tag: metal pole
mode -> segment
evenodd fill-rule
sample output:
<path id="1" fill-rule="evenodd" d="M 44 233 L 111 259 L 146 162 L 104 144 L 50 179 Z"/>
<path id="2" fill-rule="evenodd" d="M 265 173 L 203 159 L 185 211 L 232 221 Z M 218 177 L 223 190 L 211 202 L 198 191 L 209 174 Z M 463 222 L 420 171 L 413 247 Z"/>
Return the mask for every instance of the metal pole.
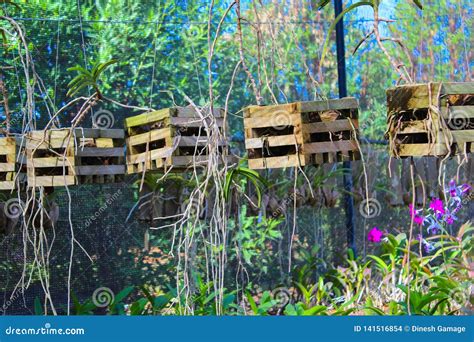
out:
<path id="1" fill-rule="evenodd" d="M 347 161 L 343 163 L 344 172 L 343 177 L 345 194 L 344 196 L 346 216 L 346 230 L 348 247 L 356 254 L 355 235 L 355 221 L 354 204 L 352 195 L 353 189 L 353 185 L 352 168 L 351 163 Z M 344 29 L 343 18 L 336 25 L 336 39 L 337 59 L 338 81 L 339 98 L 347 97 L 346 71 L 345 58 Z M 342 0 L 334 0 L 335 15 L 336 17 L 343 11 Z"/>

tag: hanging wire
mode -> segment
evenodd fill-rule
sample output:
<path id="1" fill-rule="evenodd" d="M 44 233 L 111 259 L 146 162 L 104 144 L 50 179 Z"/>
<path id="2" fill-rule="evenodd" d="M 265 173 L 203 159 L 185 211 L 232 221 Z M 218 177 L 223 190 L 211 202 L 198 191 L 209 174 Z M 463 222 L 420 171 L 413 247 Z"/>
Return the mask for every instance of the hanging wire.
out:
<path id="1" fill-rule="evenodd" d="M 151 80 L 150 88 L 150 92 L 149 107 L 152 108 L 152 102 L 154 87 L 154 82 L 156 65 L 157 45 L 157 41 L 158 29 L 159 25 L 157 22 L 156 26 L 155 35 L 153 39 L 154 52 L 153 53 L 153 66 Z"/>
<path id="2" fill-rule="evenodd" d="M 59 74 L 59 57 L 60 35 L 61 21 L 57 21 L 57 27 L 56 48 L 56 58 L 55 67 L 54 88 L 54 97 L 53 101 L 56 111 L 57 106 L 56 102 L 57 94 L 57 82 Z M 61 6 L 60 4 L 59 13 L 61 10 Z"/>
<path id="3" fill-rule="evenodd" d="M 83 26 L 82 14 L 81 9 L 80 0 L 77 0 L 78 14 L 79 19 L 78 20 L 80 24 L 80 29 L 82 44 L 82 49 L 84 60 L 85 67 L 87 70 L 87 65 L 88 65 L 87 61 L 87 57 L 85 45 L 85 39 L 84 35 Z M 90 96 L 90 91 L 89 94 Z"/>
<path id="4" fill-rule="evenodd" d="M 195 21 L 183 21 L 167 20 L 157 21 L 135 20 L 117 20 L 113 19 L 107 20 L 88 20 L 81 17 L 78 19 L 73 19 L 62 17 L 53 18 L 49 17 L 14 17 L 13 19 L 20 21 L 53 21 L 51 22 L 59 21 L 77 23 L 95 23 L 118 24 L 130 24 L 141 25 L 158 24 L 166 26 L 204 25 L 207 26 L 209 22 Z M 258 23 L 262 25 L 285 25 L 290 24 L 303 25 L 322 24 L 326 24 L 329 22 L 322 20 L 281 20 L 279 21 L 263 21 Z M 346 23 L 373 22 L 373 19 L 369 18 L 358 18 L 360 19 L 345 20 Z M 390 20 L 400 21 L 405 20 L 412 20 L 412 18 L 404 17 L 399 18 L 387 18 Z M 242 21 L 242 25 L 247 25 L 254 26 L 258 22 L 246 21 Z M 233 22 L 224 22 L 223 25 L 235 26 Z M 440 15 L 437 17 L 444 17 L 449 15 Z M 78 0 L 78 7 L 80 5 Z"/>

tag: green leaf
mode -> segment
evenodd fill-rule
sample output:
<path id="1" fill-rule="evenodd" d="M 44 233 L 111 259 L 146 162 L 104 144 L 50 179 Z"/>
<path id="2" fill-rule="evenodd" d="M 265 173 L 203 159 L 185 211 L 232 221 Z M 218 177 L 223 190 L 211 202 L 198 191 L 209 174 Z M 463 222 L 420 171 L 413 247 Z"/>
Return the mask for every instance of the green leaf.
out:
<path id="1" fill-rule="evenodd" d="M 381 270 L 388 272 L 389 271 L 389 267 L 388 266 L 380 257 L 373 255 L 368 255 L 368 257 L 375 261 Z"/>
<path id="2" fill-rule="evenodd" d="M 364 309 L 372 312 L 376 314 L 377 315 L 379 315 L 382 316 L 386 314 L 381 310 L 375 307 L 371 306 L 365 306 Z"/>
<path id="3" fill-rule="evenodd" d="M 294 316 L 298 315 L 298 313 L 294 305 L 290 304 L 289 304 L 285 307 L 284 314 L 290 316 Z"/>
<path id="4" fill-rule="evenodd" d="M 446 296 L 444 295 L 438 294 L 436 295 L 429 295 L 422 297 L 420 301 L 418 303 L 418 307 L 420 310 L 425 308 L 427 306 L 432 302 L 436 300 L 441 300 L 446 299 Z"/>
<path id="5" fill-rule="evenodd" d="M 43 310 L 41 302 L 39 298 L 40 297 L 35 297 L 34 304 L 34 309 L 35 315 L 43 315 Z"/>
<path id="6" fill-rule="evenodd" d="M 247 292 L 246 295 L 248 302 L 254 314 L 257 315 L 258 313 L 258 309 L 256 304 L 253 298 L 250 293 Z"/>
<path id="7" fill-rule="evenodd" d="M 130 311 L 131 315 L 142 315 L 144 311 L 145 307 L 148 302 L 148 299 L 146 298 L 142 298 L 131 304 Z"/>
<path id="8" fill-rule="evenodd" d="M 151 304 L 152 306 L 154 305 L 154 301 L 155 299 L 151 294 L 146 288 L 145 286 L 141 286 L 140 288 L 143 293 L 148 300 Z"/>
<path id="9" fill-rule="evenodd" d="M 413 1 L 418 8 L 422 10 L 423 8 L 422 4 L 420 0 L 413 0 Z"/>
<path id="10" fill-rule="evenodd" d="M 223 308 L 227 308 L 231 306 L 235 299 L 235 295 L 233 294 L 229 294 L 225 296 L 223 302 Z"/>
<path id="11" fill-rule="evenodd" d="M 313 307 L 304 311 L 303 314 L 304 316 L 308 316 L 317 315 L 327 311 L 327 307 L 323 305 L 317 305 Z"/>
<path id="12" fill-rule="evenodd" d="M 120 303 L 134 290 L 134 286 L 130 286 L 125 288 L 116 295 L 112 304 L 112 306 L 114 306 Z"/>
<path id="13" fill-rule="evenodd" d="M 89 70 L 81 66 L 77 65 L 73 67 L 68 68 L 67 70 L 73 72 L 73 71 L 77 72 L 77 76 L 70 81 L 68 85 L 69 89 L 66 96 L 72 96 L 76 94 L 85 87 L 89 86 L 93 87 L 99 97 L 101 93 L 98 82 L 101 75 L 109 66 L 119 62 L 115 59 L 112 59 L 104 63 L 98 63 L 94 64 L 91 70 Z"/>
<path id="14" fill-rule="evenodd" d="M 317 7 L 318 5 L 318 10 L 320 10 L 332 2 L 329 0 L 322 0 L 318 3 Z"/>
<path id="15" fill-rule="evenodd" d="M 161 296 L 158 296 L 154 299 L 153 306 L 155 310 L 160 310 L 164 308 L 169 302 L 170 301 L 169 297 L 164 295 L 159 295 Z"/>
<path id="16" fill-rule="evenodd" d="M 232 169 L 227 173 L 225 182 L 223 190 L 224 192 L 224 197 L 227 201 L 230 195 L 232 182 L 236 181 L 236 177 L 242 177 L 248 180 L 254 185 L 257 197 L 258 204 L 256 205 L 260 206 L 261 202 L 262 193 L 263 187 L 268 185 L 268 182 L 257 172 L 246 167 L 240 166 L 235 167 L 237 168 Z"/>

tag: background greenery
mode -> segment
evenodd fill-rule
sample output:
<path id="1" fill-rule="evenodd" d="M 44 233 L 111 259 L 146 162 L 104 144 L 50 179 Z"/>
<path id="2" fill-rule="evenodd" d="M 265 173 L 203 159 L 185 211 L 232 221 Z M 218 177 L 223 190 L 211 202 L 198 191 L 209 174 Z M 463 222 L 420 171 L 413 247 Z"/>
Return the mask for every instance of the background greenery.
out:
<path id="1" fill-rule="evenodd" d="M 96 62 L 116 58 L 119 62 L 104 73 L 102 88 L 105 95 L 125 104 L 161 108 L 176 104 L 185 106 L 184 93 L 200 105 L 208 102 L 208 1 L 130 1 L 126 0 L 66 1 L 28 0 L 19 9 L 8 7 L 8 13 L 24 26 L 37 71 L 43 79 L 57 109 L 67 103 L 67 85 L 74 75 L 66 70 L 76 65 L 91 67 Z M 242 286 L 257 293 L 282 285 L 297 288 L 294 280 L 310 288 L 323 276 L 325 283 L 318 286 L 319 299 L 311 298 L 305 302 L 304 291 L 294 292 L 299 304 L 288 308 L 288 314 L 301 314 L 311 309 L 312 314 L 326 310 L 312 306 L 332 303 L 334 294 L 325 281 L 335 277 L 348 280 L 337 289 L 348 292 L 347 299 L 363 290 L 368 292 L 368 264 L 359 265 L 345 258 L 344 211 L 339 202 L 333 207 L 316 207 L 298 211 L 297 237 L 294 242 L 293 269 L 288 273 L 288 244 L 292 237 L 292 218 L 290 213 L 275 224 L 244 206 L 229 224 L 232 240 L 229 245 L 243 253 L 229 256 L 229 299 Z M 335 47 L 332 43 L 324 64 L 319 70 L 319 58 L 327 30 L 334 16 L 331 5 L 319 12 L 315 0 L 242 2 L 244 53 L 247 64 L 262 93 L 264 103 L 311 100 L 319 94 L 337 98 L 337 84 Z M 97 259 L 93 265 L 79 252 L 75 257 L 73 288 L 79 298 L 88 298 L 97 286 L 110 286 L 116 293 L 127 284 L 157 286 L 156 293 L 173 297 L 174 263 L 168 256 L 171 232 L 151 233 L 151 250 L 144 250 L 144 239 L 148 226 L 135 220 L 124 222 L 137 196 L 136 188 L 128 187 L 122 198 L 88 228 L 82 224 L 120 184 L 100 187 L 73 189 L 73 202 L 76 206 L 74 224 L 78 229 L 78 238 Z M 424 1 L 424 11 L 420 11 L 408 1 L 385 1 L 382 15 L 395 21 L 389 25 L 382 24 L 384 34 L 402 37 L 413 59 L 417 82 L 472 80 L 472 10 L 469 0 L 449 1 Z M 360 99 L 362 136 L 382 141 L 385 128 L 385 90 L 396 83 L 397 77 L 373 41 L 365 42 L 353 56 L 352 51 L 372 25 L 370 11 L 358 10 L 345 17 L 347 54 L 348 94 Z M 239 55 L 236 33 L 236 15 L 233 9 L 224 20 L 212 63 L 213 84 L 219 105 L 223 105 Z M 14 42 L 1 46 L 0 65 L 15 67 L 4 71 L 4 79 L 10 94 L 10 106 L 16 119 L 15 130 L 20 131 L 25 92 L 17 51 Z M 358 246 L 362 256 L 379 248 L 366 244 L 366 229 L 374 225 L 395 233 L 404 233 L 409 222 L 406 208 L 390 208 L 383 202 L 383 215 L 369 222 L 357 216 Z M 229 104 L 229 134 L 235 142 L 243 139 L 240 109 L 256 101 L 245 72 L 240 68 L 237 73 Z M 64 283 L 67 275 L 68 227 L 67 209 L 62 205 L 56 245 L 52 261 L 55 298 L 64 303 Z M 21 233 L 2 240 L 1 288 L 9 294 L 16 284 L 23 259 Z M 386 150 L 382 147 L 370 149 L 371 192 L 390 193 Z M 265 176 L 274 180 L 272 192 L 280 202 L 285 201 L 293 184 L 291 172 L 268 171 Z M 196 279 L 196 312 L 208 313 L 214 309 L 206 295 L 212 285 Z M 37 128 L 42 128 L 50 118 L 42 100 L 47 94 L 35 93 Z M 275 304 L 266 293 L 253 304 L 250 298 L 246 299 L 254 313 L 264 314 Z M 215 2 L 211 26 L 212 37 L 230 1 L 219 1 Z M 31 310 L 33 299 L 42 293 L 36 283 L 30 290 L 24 305 L 20 305 L 21 299 L 11 308 L 18 311 Z M 133 111 L 102 103 L 103 109 L 114 111 L 116 127 L 122 127 L 123 118 L 132 115 Z M 406 236 L 390 242 L 395 247 L 387 255 L 399 263 Z M 59 121 L 66 127 L 79 108 L 73 107 L 62 114 Z M 324 172 L 334 175 L 334 186 L 341 194 L 340 175 L 334 167 Z M 310 176 L 316 188 L 327 180 L 316 171 Z M 382 267 L 382 275 L 374 276 L 375 282 L 395 270 Z M 401 52 L 393 43 L 386 43 L 390 52 L 397 55 Z M 66 193 L 58 191 L 58 203 L 67 201 Z M 356 188 L 360 189 L 360 166 L 356 172 Z M 394 305 L 393 313 L 404 313 L 407 309 Z M 331 263 L 345 266 L 329 271 Z M 233 149 L 242 153 L 242 146 L 236 143 Z M 238 268 L 243 259 L 246 275 Z M 91 126 L 89 116 L 82 125 Z M 342 307 L 339 313 L 344 314 L 347 308 Z M 111 312 L 119 310 L 113 305 Z"/>

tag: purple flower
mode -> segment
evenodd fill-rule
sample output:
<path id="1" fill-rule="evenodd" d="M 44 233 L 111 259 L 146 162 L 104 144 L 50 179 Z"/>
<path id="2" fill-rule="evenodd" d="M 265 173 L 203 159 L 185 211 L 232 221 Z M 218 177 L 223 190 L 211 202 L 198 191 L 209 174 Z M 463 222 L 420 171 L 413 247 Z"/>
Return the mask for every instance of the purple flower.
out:
<path id="1" fill-rule="evenodd" d="M 414 223 L 419 224 L 417 225 L 422 225 L 424 221 L 424 218 L 421 216 L 415 216 L 414 219 Z"/>
<path id="2" fill-rule="evenodd" d="M 452 225 L 457 219 L 457 217 L 452 213 L 447 215 L 446 216 L 444 220 L 445 220 L 445 221 L 448 225 Z"/>
<path id="3" fill-rule="evenodd" d="M 424 252 L 427 254 L 431 253 L 435 248 L 434 245 L 428 242 L 422 238 L 421 234 L 418 234 L 418 240 L 419 240 Z"/>
<path id="4" fill-rule="evenodd" d="M 460 198 L 469 194 L 472 188 L 469 184 L 466 183 L 461 185 L 462 186 L 457 186 L 453 179 L 449 183 L 449 192 L 451 197 L 457 199 L 455 200 L 460 201 Z"/>
<path id="5" fill-rule="evenodd" d="M 369 242 L 373 242 L 377 243 L 380 242 L 383 235 L 383 232 L 378 229 L 377 227 L 373 227 L 369 232 L 367 238 Z"/>
<path id="6" fill-rule="evenodd" d="M 426 241 L 423 241 L 422 244 L 423 244 L 423 248 L 424 252 L 428 254 L 432 252 L 435 248 L 434 245 Z"/>
<path id="7" fill-rule="evenodd" d="M 451 180 L 449 183 L 449 188 L 450 196 L 452 197 L 456 197 L 457 195 L 457 189 L 456 184 L 454 180 Z"/>
<path id="8" fill-rule="evenodd" d="M 416 224 L 422 225 L 424 221 L 424 217 L 418 213 L 422 212 L 422 210 L 415 210 L 413 204 L 410 204 L 409 207 L 410 215 L 413 219 Z"/>
<path id="9" fill-rule="evenodd" d="M 435 213 L 440 214 L 444 214 L 445 212 L 443 201 L 437 198 L 434 198 L 430 203 L 430 207 Z"/>
<path id="10" fill-rule="evenodd" d="M 441 231 L 441 227 L 437 222 L 433 222 L 427 229 L 428 234 L 432 235 L 436 235 L 440 233 Z"/>
<path id="11" fill-rule="evenodd" d="M 460 187 L 461 189 L 461 194 L 462 196 L 469 195 L 470 192 L 472 188 L 471 187 L 469 184 L 464 184 Z"/>

